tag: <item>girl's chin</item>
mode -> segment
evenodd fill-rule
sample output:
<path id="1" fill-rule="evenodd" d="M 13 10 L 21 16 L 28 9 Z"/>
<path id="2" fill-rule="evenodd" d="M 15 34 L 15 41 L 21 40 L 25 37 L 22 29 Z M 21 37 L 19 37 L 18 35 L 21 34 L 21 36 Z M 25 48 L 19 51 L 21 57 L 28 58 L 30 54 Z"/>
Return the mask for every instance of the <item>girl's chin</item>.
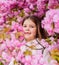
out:
<path id="1" fill-rule="evenodd" d="M 31 40 L 27 37 L 25 37 L 26 40 Z"/>
<path id="2" fill-rule="evenodd" d="M 26 35 L 23 37 L 27 38 L 31 38 L 31 36 L 30 35 Z"/>

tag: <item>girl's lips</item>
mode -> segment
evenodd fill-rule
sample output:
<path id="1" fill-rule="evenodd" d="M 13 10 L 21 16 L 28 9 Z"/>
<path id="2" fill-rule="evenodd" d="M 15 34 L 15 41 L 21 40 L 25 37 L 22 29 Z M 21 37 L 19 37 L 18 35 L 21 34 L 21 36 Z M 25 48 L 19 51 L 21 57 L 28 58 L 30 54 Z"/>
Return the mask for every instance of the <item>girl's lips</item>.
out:
<path id="1" fill-rule="evenodd" d="M 30 34 L 30 32 L 23 32 L 26 34 Z"/>

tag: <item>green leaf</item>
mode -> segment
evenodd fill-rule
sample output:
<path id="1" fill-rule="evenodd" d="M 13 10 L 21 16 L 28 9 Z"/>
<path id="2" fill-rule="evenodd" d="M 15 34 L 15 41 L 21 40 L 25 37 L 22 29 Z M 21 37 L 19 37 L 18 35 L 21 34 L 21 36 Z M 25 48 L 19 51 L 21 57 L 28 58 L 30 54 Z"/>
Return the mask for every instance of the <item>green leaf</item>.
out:
<path id="1" fill-rule="evenodd" d="M 4 65 L 1 61 L 0 64 L 0 65 Z"/>

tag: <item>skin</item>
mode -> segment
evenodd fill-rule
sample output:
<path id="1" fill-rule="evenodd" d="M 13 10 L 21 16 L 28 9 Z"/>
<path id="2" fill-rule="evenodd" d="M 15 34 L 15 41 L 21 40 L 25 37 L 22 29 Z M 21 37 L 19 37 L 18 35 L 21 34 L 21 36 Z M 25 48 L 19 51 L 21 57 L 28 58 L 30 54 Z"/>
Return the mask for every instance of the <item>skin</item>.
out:
<path id="1" fill-rule="evenodd" d="M 32 20 L 28 19 L 24 21 L 23 26 L 24 36 L 26 41 L 28 42 L 36 38 L 36 28 L 37 30 L 36 25 Z"/>

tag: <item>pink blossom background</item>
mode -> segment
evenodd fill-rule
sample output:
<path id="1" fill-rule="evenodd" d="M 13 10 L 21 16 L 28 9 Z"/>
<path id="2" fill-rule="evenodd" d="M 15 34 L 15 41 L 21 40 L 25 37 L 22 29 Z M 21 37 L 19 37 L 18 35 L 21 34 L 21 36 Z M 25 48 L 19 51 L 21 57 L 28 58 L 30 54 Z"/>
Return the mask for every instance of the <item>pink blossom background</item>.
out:
<path id="1" fill-rule="evenodd" d="M 39 17 L 40 18 L 42 18 L 44 15 L 44 19 L 42 21 L 42 28 L 44 28 L 47 32 L 49 36 L 53 36 L 57 34 L 59 34 L 59 0 L 0 0 L 0 63 L 1 61 L 4 65 L 8 65 L 12 57 L 14 57 L 16 60 L 21 59 L 21 55 L 23 58 L 22 51 L 21 53 L 19 49 L 23 44 L 24 46 L 25 42 L 22 42 L 24 38 L 23 35 L 23 30 L 21 24 L 22 21 L 24 17 L 31 15 L 35 15 Z M 22 61 L 26 62 L 25 63 L 25 65 L 28 65 L 31 61 L 31 57 L 29 55 L 28 57 L 27 56 L 25 60 L 24 57 Z M 45 46 L 45 47 L 49 47 L 50 49 L 50 44 L 49 46 L 48 42 L 45 42 L 43 39 L 42 44 L 46 45 Z M 43 62 L 42 56 L 40 55 L 41 60 L 40 62 L 41 64 L 39 65 L 47 65 L 47 63 Z M 50 39 L 54 42 L 54 44 L 55 46 L 55 43 L 58 43 L 59 45 L 59 42 L 55 42 L 54 41 L 53 39 L 55 38 L 52 38 Z M 35 56 L 35 62 L 33 59 L 33 64 L 31 65 L 35 65 L 34 61 L 35 63 L 37 59 Z M 53 60 L 51 63 L 52 63 L 51 65 L 53 64 Z M 28 58 L 30 59 L 28 60 L 27 58 Z M 59 41 L 58 38 L 57 40 Z M 28 62 L 28 64 L 26 63 Z M 37 63 L 36 65 L 38 65 Z"/>

